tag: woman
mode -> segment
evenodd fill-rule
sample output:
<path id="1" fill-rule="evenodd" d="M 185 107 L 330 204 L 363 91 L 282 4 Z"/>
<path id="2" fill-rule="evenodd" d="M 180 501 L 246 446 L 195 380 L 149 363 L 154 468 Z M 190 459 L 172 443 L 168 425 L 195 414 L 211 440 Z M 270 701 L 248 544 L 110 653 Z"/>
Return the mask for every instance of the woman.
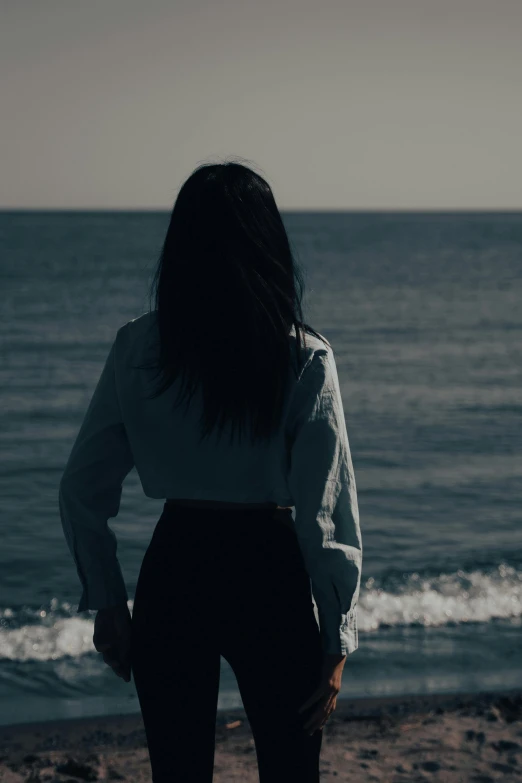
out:
<path id="1" fill-rule="evenodd" d="M 60 483 L 59 504 L 64 532 L 83 588 L 78 610 L 96 609 L 94 645 L 117 674 L 129 683 L 132 670 L 144 723 L 154 781 L 212 781 L 220 657 L 225 656 L 235 674 L 254 737 L 261 783 L 318 781 L 323 726 L 336 706 L 345 660 L 358 646 L 356 609 L 360 585 L 362 554 L 356 488 L 335 361 L 329 341 L 302 321 L 301 301 L 303 285 L 271 188 L 259 174 L 236 162 L 199 166 L 181 187 L 172 214 L 154 280 L 155 308 L 119 327 Z M 123 480 L 135 466 L 147 497 L 166 499 L 141 566 L 131 617 L 127 604 L 128 596 L 116 554 L 117 542 L 106 522 L 119 511 Z"/>

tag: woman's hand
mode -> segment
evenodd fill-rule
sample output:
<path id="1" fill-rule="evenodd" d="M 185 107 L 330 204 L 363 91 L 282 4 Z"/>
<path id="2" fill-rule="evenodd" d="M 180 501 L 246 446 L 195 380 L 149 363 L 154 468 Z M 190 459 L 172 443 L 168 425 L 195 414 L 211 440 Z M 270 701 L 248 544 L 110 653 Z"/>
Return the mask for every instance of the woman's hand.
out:
<path id="1" fill-rule="evenodd" d="M 95 620 L 93 642 L 97 651 L 103 654 L 103 659 L 114 671 L 118 676 L 123 678 L 125 682 L 130 682 L 131 672 L 130 654 L 131 644 L 131 615 L 126 602 L 116 606 L 98 610 Z"/>
<path id="2" fill-rule="evenodd" d="M 321 730 L 324 726 L 330 715 L 336 708 L 337 696 L 341 688 L 342 674 L 347 655 L 329 654 L 324 656 L 319 686 L 310 697 L 299 709 L 300 713 L 317 702 L 317 706 L 304 725 L 304 729 L 311 735 L 317 730 Z"/>

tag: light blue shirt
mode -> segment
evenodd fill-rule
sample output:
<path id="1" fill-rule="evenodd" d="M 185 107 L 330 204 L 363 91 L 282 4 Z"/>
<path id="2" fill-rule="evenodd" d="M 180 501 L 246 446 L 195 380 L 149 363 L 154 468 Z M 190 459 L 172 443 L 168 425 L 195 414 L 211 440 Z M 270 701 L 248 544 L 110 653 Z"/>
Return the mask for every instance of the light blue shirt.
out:
<path id="1" fill-rule="evenodd" d="M 252 445 L 245 439 L 230 444 L 225 436 L 218 442 L 215 433 L 199 444 L 200 397 L 195 393 L 187 413 L 184 406 L 171 409 L 179 378 L 164 394 L 154 399 L 142 399 L 157 387 L 157 371 L 132 368 L 156 357 L 157 335 L 156 311 L 136 317 L 118 329 L 66 465 L 59 485 L 59 508 L 63 530 L 83 589 L 77 611 L 100 609 L 129 600 L 117 555 L 117 540 L 107 521 L 119 513 L 123 480 L 135 466 L 146 496 L 157 499 L 178 498 L 245 503 L 272 503 L 282 506 L 295 506 L 294 525 L 316 606 L 324 652 L 350 654 L 358 648 L 357 610 L 362 564 L 362 548 L 356 486 L 335 359 L 331 346 L 307 334 L 300 364 L 290 367 L 281 427 L 266 445 Z M 296 343 L 295 327 L 288 338 Z"/>

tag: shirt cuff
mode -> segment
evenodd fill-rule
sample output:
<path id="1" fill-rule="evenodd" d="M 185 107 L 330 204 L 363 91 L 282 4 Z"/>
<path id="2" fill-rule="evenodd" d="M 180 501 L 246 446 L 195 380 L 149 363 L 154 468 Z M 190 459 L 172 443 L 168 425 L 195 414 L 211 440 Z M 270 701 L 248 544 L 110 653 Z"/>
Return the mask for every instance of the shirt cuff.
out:
<path id="1" fill-rule="evenodd" d="M 89 579 L 81 578 L 81 581 L 83 589 L 78 606 L 77 613 L 88 610 L 96 610 L 108 608 L 128 602 L 128 595 L 118 562 L 116 565 L 116 572 L 112 577 L 108 577 L 101 569 L 97 574 L 91 575 Z"/>
<path id="2" fill-rule="evenodd" d="M 333 654 L 348 655 L 355 652 L 358 648 L 357 606 L 347 614 L 341 614 L 341 622 L 338 626 L 331 623 L 324 623 L 324 628 L 321 628 L 321 643 L 324 654 Z"/>

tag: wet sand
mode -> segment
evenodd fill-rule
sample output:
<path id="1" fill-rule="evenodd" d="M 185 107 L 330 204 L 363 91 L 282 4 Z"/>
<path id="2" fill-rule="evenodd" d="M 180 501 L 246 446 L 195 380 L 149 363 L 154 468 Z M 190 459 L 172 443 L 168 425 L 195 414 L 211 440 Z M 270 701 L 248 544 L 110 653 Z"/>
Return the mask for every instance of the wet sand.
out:
<path id="1" fill-rule="evenodd" d="M 443 781 L 447 783 L 490 783 L 494 781 L 522 781 L 522 690 L 505 692 L 462 695 L 340 700 L 324 731 L 321 759 L 321 780 L 361 782 L 401 783 L 408 781 Z M 0 779 L 2 783 L 95 781 L 124 780 L 139 783 L 152 780 L 141 714 L 127 716 L 76 719 L 0 727 Z M 214 783 L 229 781 L 258 782 L 255 748 L 248 722 L 242 709 L 218 713 Z"/>

